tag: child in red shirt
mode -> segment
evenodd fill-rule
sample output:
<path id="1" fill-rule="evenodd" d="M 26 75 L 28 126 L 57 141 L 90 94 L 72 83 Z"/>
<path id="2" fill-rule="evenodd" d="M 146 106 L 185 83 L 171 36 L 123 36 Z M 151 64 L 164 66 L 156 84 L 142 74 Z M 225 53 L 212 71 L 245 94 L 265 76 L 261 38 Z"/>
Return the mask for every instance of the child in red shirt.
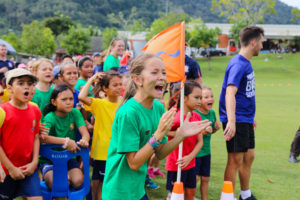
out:
<path id="1" fill-rule="evenodd" d="M 178 159 L 179 148 L 178 147 L 167 157 L 166 164 L 166 170 L 168 171 L 166 189 L 172 192 L 173 184 L 177 178 L 177 174 L 178 164 L 182 170 L 181 181 L 184 185 L 184 190 L 185 200 L 194 200 L 196 189 L 196 174 L 194 169 L 195 165 L 195 157 L 200 150 L 203 144 L 202 134 L 198 134 L 184 139 L 183 144 L 182 158 Z M 188 112 L 193 113 L 189 120 L 190 122 L 195 121 L 200 121 L 201 119 L 200 115 L 192 111 L 199 108 L 201 103 L 202 95 L 201 86 L 197 82 L 193 81 L 187 81 L 184 85 L 184 120 Z M 172 140 L 176 134 L 176 130 L 180 127 L 180 110 L 177 111 L 171 130 L 168 135 L 168 140 Z M 180 103 L 180 97 L 176 106 L 179 107 Z M 171 192 L 169 196 L 170 197 Z"/>
<path id="2" fill-rule="evenodd" d="M 38 107 L 33 105 L 28 104 L 34 85 L 37 79 L 33 76 L 31 72 L 21 68 L 10 70 L 6 75 L 6 81 L 8 90 L 11 92 L 11 100 L 0 107 L 5 111 L 5 117 L 4 122 L 0 130 L 0 160 L 6 175 L 3 183 L 0 183 L 0 196 L 4 199 L 12 199 L 18 196 L 26 197 L 26 199 L 33 199 L 37 200 L 42 199 L 37 168 L 40 142 L 39 141 L 39 124 L 41 117 L 41 113 Z"/>

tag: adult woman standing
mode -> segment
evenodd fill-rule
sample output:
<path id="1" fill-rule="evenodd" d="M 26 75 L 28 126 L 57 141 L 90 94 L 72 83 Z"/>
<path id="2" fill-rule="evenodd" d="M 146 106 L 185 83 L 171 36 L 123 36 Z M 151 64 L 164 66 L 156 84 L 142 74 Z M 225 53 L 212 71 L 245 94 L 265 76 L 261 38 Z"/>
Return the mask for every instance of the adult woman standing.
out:
<path id="1" fill-rule="evenodd" d="M 123 53 L 125 45 L 123 40 L 119 38 L 116 38 L 111 41 L 111 42 L 107 52 L 107 56 L 104 63 L 103 70 L 104 71 L 112 70 L 116 70 L 117 71 L 120 66 L 120 61 L 118 57 L 123 55 Z"/>

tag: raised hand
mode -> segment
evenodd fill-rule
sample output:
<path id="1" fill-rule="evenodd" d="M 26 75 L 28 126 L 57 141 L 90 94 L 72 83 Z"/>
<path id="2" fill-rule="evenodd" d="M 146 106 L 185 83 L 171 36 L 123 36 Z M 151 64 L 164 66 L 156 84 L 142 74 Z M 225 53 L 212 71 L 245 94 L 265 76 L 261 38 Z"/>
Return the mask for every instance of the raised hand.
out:
<path id="1" fill-rule="evenodd" d="M 187 137 L 192 136 L 198 134 L 202 131 L 206 129 L 209 125 L 210 127 L 211 122 L 207 120 L 197 121 L 189 122 L 190 116 L 191 118 L 191 114 L 190 111 L 187 115 L 182 127 L 180 127 L 179 134 L 181 134 L 184 138 Z"/>
<path id="2" fill-rule="evenodd" d="M 157 131 L 160 133 L 163 133 L 165 135 L 168 133 L 171 128 L 171 127 L 173 123 L 176 112 L 176 109 L 173 108 L 171 109 L 162 115 L 162 116 L 159 123 Z"/>

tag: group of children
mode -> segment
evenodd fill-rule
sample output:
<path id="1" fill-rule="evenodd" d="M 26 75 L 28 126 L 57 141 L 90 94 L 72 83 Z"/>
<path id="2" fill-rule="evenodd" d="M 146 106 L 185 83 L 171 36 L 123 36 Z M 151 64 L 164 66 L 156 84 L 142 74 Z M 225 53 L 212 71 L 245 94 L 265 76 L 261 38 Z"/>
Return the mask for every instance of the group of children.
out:
<path id="1" fill-rule="evenodd" d="M 212 133 L 216 132 L 220 127 L 212 108 L 214 101 L 212 90 L 205 86 L 200 86 L 196 81 L 186 81 L 184 85 L 184 109 L 180 111 L 180 85 L 175 83 L 169 87 L 170 95 L 169 111 L 165 111 L 164 105 L 155 99 L 163 99 L 164 92 L 167 88 L 166 79 L 166 73 L 163 62 L 160 58 L 150 54 L 144 53 L 130 62 L 130 78 L 128 79 L 128 70 L 124 70 L 122 75 L 118 71 L 119 66 L 110 71 L 94 73 L 93 59 L 87 56 L 81 58 L 75 63 L 70 59 L 53 68 L 52 61 L 45 59 L 39 59 L 33 63 L 32 72 L 19 68 L 6 72 L 6 89 L 10 94 L 10 100 L 0 105 L 0 142 L 0 159 L 2 166 L 0 170 L 0 199 L 11 199 L 17 196 L 22 196 L 28 199 L 42 199 L 39 186 L 38 165 L 42 176 L 48 187 L 52 187 L 53 166 L 50 160 L 39 156 L 39 150 L 40 142 L 58 144 L 69 151 L 76 152 L 82 147 L 90 147 L 93 170 L 92 175 L 92 187 L 93 199 L 115 200 L 124 198 L 133 200 L 148 199 L 144 188 L 147 171 L 147 161 L 153 156 L 159 159 L 166 158 L 167 181 L 166 186 L 171 193 L 177 174 L 177 165 L 183 170 L 181 179 L 184 184 L 186 200 L 194 199 L 197 180 L 201 178 L 201 199 L 207 199 L 210 173 L 211 152 L 210 143 Z M 76 189 L 81 187 L 83 180 L 83 173 L 78 162 L 75 158 L 68 161 L 68 174 L 70 186 Z M 183 140 L 183 158 L 178 159 L 178 145 Z M 184 112 L 185 119 L 184 124 L 180 128 L 180 112 Z M 122 41 L 115 51 L 120 54 L 122 46 Z"/>

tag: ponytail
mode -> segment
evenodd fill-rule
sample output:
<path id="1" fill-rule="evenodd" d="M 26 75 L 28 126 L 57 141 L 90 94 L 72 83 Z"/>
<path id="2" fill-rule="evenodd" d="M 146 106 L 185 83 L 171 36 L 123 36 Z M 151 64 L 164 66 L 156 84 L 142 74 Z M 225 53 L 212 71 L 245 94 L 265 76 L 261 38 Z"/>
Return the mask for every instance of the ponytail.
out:
<path id="1" fill-rule="evenodd" d="M 123 97 L 121 103 L 120 102 L 119 108 L 128 100 L 134 96 L 136 92 L 136 86 L 133 80 L 131 79 L 130 79 L 126 87 L 126 89 Z"/>

